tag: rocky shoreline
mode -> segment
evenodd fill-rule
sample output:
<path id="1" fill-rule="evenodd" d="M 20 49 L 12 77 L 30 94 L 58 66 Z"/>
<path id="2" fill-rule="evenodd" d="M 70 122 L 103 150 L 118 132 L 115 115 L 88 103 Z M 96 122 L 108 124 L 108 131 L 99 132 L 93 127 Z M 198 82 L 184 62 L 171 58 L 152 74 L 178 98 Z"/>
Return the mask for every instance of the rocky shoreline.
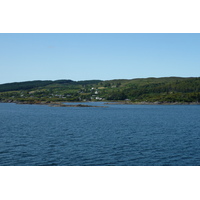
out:
<path id="1" fill-rule="evenodd" d="M 16 104 L 22 104 L 37 105 L 47 105 L 51 107 L 107 107 L 105 106 L 94 106 L 82 104 L 75 104 L 77 105 L 70 104 L 65 104 L 62 102 L 63 103 L 59 102 L 44 102 L 40 101 L 42 102 L 32 102 L 34 103 L 28 102 L 16 102 Z"/>
<path id="2" fill-rule="evenodd" d="M 41 101 L 22 101 L 24 102 L 18 101 L 0 101 L 0 103 L 13 103 L 18 104 L 33 105 L 47 105 L 51 107 L 108 107 L 106 106 L 96 106 L 81 104 L 82 103 L 74 105 L 72 104 L 64 104 L 64 102 L 57 102 Z"/>
<path id="3" fill-rule="evenodd" d="M 117 102 L 107 102 L 104 104 L 109 105 L 200 105 L 200 102 L 130 102 L 124 101 L 121 101 Z"/>
<path id="4" fill-rule="evenodd" d="M 75 104 L 77 105 L 71 104 L 64 104 L 64 102 L 58 102 L 40 101 L 22 101 L 24 102 L 18 101 L 0 101 L 0 103 L 13 103 L 20 104 L 37 105 L 47 105 L 51 107 L 108 107 L 106 106 L 95 106 L 83 104 Z M 104 102 L 105 105 L 200 105 L 200 102 L 139 102 L 121 101 L 115 101 L 113 102 Z M 73 102 L 67 102 L 70 103 L 75 103 Z M 75 102 L 78 103 L 80 102 Z"/>

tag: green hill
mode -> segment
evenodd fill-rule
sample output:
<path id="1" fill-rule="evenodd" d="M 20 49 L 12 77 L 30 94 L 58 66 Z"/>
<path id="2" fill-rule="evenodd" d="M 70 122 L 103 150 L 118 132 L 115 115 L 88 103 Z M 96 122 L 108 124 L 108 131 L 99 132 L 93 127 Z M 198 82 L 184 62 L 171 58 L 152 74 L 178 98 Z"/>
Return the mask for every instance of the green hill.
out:
<path id="1" fill-rule="evenodd" d="M 178 102 L 183 103 L 200 102 L 200 78 L 163 77 L 165 78 L 149 78 L 133 79 L 129 80 L 123 79 L 103 81 L 99 80 L 75 81 L 70 80 L 42 81 L 33 81 L 10 83 L 0 85 L 0 102 L 25 102 L 48 101 L 52 102 L 59 101 L 99 101 L 103 100 L 108 101 L 121 101 L 125 100 L 131 102 L 152 102 L 169 103 Z"/>

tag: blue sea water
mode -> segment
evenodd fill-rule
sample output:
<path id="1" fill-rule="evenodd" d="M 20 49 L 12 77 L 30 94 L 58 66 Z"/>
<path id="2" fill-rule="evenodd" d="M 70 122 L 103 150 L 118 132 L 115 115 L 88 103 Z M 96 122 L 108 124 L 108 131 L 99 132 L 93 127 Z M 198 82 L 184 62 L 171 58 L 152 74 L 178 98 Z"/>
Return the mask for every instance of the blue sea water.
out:
<path id="1" fill-rule="evenodd" d="M 107 107 L 52 107 L 40 105 L 20 105 L 9 103 L 0 103 L 0 165 L 3 166 L 106 166 L 200 166 L 200 106 L 196 105 L 107 105 Z M 103 105 L 103 102 L 89 104 L 96 105 Z"/>

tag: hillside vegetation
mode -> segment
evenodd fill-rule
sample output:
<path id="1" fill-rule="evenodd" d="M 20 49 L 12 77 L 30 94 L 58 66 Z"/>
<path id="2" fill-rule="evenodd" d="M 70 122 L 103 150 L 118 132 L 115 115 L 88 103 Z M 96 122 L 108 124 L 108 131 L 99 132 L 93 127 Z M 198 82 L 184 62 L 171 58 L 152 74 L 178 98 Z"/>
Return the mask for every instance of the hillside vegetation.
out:
<path id="1" fill-rule="evenodd" d="M 104 81 L 99 80 L 79 81 L 65 80 L 49 81 L 32 81 L 12 83 L 2 84 L 0 86 L 0 102 L 27 102 L 32 103 L 44 101 L 48 102 L 69 101 L 124 101 L 136 103 L 137 102 L 148 102 L 171 103 L 178 102 L 183 103 L 200 102 L 200 78 L 192 78 L 170 77 L 164 78 L 148 78 L 127 80 L 123 79 Z"/>

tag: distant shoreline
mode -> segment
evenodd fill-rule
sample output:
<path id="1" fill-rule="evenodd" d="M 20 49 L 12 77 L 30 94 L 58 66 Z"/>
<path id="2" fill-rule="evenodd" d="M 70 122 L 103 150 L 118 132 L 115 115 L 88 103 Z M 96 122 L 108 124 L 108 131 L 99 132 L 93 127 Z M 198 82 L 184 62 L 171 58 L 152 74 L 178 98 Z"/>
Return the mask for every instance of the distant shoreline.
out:
<path id="1" fill-rule="evenodd" d="M 108 102 L 104 104 L 113 105 L 200 105 L 200 103 L 198 102 L 126 102 L 120 101 L 122 102 Z"/>
<path id="2" fill-rule="evenodd" d="M 101 102 L 105 104 L 103 105 L 200 105 L 200 103 L 198 102 L 138 102 L 120 101 L 83 101 L 79 101 L 70 102 L 66 101 L 60 102 L 39 101 L 31 102 L 33 101 L 22 101 L 24 102 L 16 101 L 0 101 L 0 103 L 13 103 L 18 104 L 35 105 L 47 105 L 51 107 L 108 107 L 106 106 L 96 106 L 83 104 L 81 103 L 97 102 Z M 63 104 L 65 103 L 71 103 L 73 104 Z M 74 105 L 73 103 L 77 103 L 79 104 Z"/>
<path id="3" fill-rule="evenodd" d="M 107 107 L 105 106 L 96 106 L 81 104 L 81 102 L 78 102 L 80 103 L 75 105 L 71 104 L 63 104 L 65 103 L 69 103 L 69 102 L 44 102 L 40 101 L 42 102 L 34 102 L 36 103 L 32 102 L 34 103 L 28 102 L 16 102 L 16 104 L 21 104 L 36 105 L 47 105 L 51 107 Z M 71 102 L 70 103 L 74 103 L 75 102 Z"/>

